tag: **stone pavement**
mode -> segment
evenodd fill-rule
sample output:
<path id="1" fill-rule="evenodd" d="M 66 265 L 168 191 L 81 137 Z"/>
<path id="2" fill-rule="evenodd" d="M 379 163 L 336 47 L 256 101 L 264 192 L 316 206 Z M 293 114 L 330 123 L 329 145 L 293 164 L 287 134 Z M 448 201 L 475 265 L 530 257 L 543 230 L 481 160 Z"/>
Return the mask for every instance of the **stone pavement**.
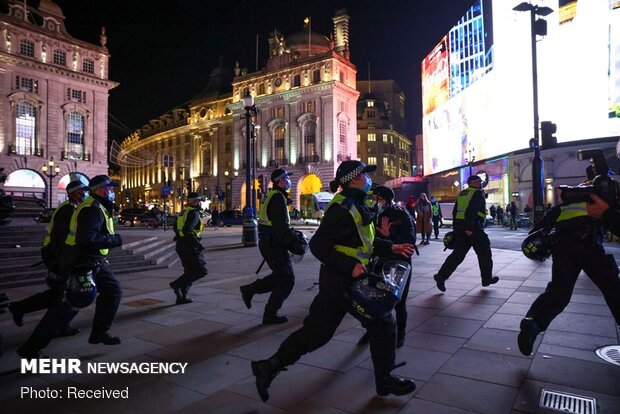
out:
<path id="1" fill-rule="evenodd" d="M 5 338 L 5 354 L 0 361 L 0 411 L 7 413 L 438 413 L 534 413 L 551 412 L 538 408 L 542 388 L 596 398 L 599 413 L 620 413 L 620 368 L 598 358 L 593 352 L 599 346 L 619 343 L 618 331 L 599 291 L 585 275 L 580 276 L 571 303 L 538 340 L 532 357 L 521 356 L 516 343 L 519 322 L 534 299 L 544 289 L 550 277 L 551 261 L 540 264 L 528 260 L 518 251 L 494 250 L 494 275 L 500 276 L 500 283 L 486 288 L 481 287 L 476 257 L 472 250 L 447 284 L 447 293 L 438 292 L 432 277 L 447 255 L 439 241 L 420 247 L 421 255 L 414 258 L 414 274 L 408 302 L 409 315 L 405 347 L 397 350 L 397 362 L 408 362 L 394 373 L 415 379 L 418 389 L 409 396 L 376 397 L 369 348 L 355 346 L 363 331 L 356 320 L 348 315 L 329 344 L 305 357 L 273 380 L 269 403 L 259 401 L 249 361 L 269 357 L 287 335 L 299 327 L 317 290 L 319 261 L 309 255 L 295 266 L 297 285 L 281 311 L 291 318 L 286 325 L 261 326 L 262 309 L 268 297 L 255 295 L 251 310 L 244 307 L 237 287 L 252 280 L 260 259 L 258 249 L 239 246 L 240 228 L 225 228 L 218 231 L 209 230 L 205 239 L 210 274 L 191 289 L 195 303 L 175 307 L 168 282 L 182 271 L 179 264 L 168 270 L 119 275 L 124 288 L 124 298 L 111 333 L 124 337 L 120 346 L 89 345 L 87 341 L 93 306 L 80 312 L 73 324 L 83 329 L 78 336 L 55 340 L 45 351 L 54 358 L 78 358 L 85 362 L 189 362 L 186 373 L 162 375 L 20 374 L 15 348 L 27 338 L 41 314 L 27 315 L 25 327 L 17 328 L 7 314 L 0 315 L 0 330 Z M 129 389 L 129 399 L 50 399 L 20 398 L 21 387 L 64 390 L 71 385 L 83 389 Z M 9 290 L 10 298 L 20 299 L 41 289 L 42 285 Z"/>

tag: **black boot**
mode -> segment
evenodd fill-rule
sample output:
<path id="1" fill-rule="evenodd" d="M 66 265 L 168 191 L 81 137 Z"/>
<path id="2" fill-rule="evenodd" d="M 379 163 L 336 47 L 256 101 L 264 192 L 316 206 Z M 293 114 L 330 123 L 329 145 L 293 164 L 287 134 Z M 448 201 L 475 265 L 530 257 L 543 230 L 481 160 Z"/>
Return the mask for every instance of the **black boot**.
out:
<path id="1" fill-rule="evenodd" d="M 10 303 L 8 308 L 12 315 L 12 318 L 15 324 L 16 325 L 20 327 L 23 326 L 23 321 L 24 313 L 20 310 L 19 310 L 17 305 L 14 303 Z"/>
<path id="2" fill-rule="evenodd" d="M 251 363 L 251 367 L 253 374 L 256 378 L 256 387 L 259 395 L 262 401 L 265 402 L 270 398 L 268 391 L 270 384 L 280 371 L 284 371 L 287 369 L 275 358 L 273 357 L 266 360 L 252 361 Z"/>
<path id="3" fill-rule="evenodd" d="M 436 274 L 435 276 L 434 274 L 434 279 L 436 282 L 437 287 L 440 291 L 445 292 L 446 290 L 445 283 L 445 279 L 438 274 Z"/>
<path id="4" fill-rule="evenodd" d="M 381 384 L 377 383 L 376 388 L 377 394 L 381 396 L 386 396 L 392 394 L 399 396 L 408 394 L 414 391 L 416 388 L 414 381 L 410 379 L 400 378 L 390 374 L 388 374 L 384 381 Z"/>
<path id="5" fill-rule="evenodd" d="M 264 315 L 263 318 L 262 323 L 267 325 L 272 324 L 280 324 L 288 322 L 288 320 L 287 316 L 274 314 L 276 315 Z"/>
<path id="6" fill-rule="evenodd" d="M 523 318 L 520 324 L 520 332 L 518 336 L 518 346 L 520 351 L 523 355 L 528 356 L 532 354 L 533 346 L 537 336 L 540 332 L 540 328 L 538 324 L 534 319 L 530 318 Z"/>
<path id="7" fill-rule="evenodd" d="M 489 285 L 497 283 L 499 281 L 499 277 L 495 276 L 488 279 L 483 279 L 482 282 L 482 286 L 485 287 L 489 286 Z"/>
<path id="8" fill-rule="evenodd" d="M 244 285 L 240 287 L 240 290 L 242 297 L 244 303 L 247 308 L 250 309 L 252 305 L 251 301 L 253 297 L 254 293 L 253 289 L 252 289 L 251 285 Z"/>
<path id="9" fill-rule="evenodd" d="M 180 287 L 173 282 L 169 284 L 173 291 L 176 297 L 176 302 L 174 303 L 178 305 L 183 304 L 193 303 L 193 300 L 187 297 L 188 291 L 189 289 L 186 287 Z"/>

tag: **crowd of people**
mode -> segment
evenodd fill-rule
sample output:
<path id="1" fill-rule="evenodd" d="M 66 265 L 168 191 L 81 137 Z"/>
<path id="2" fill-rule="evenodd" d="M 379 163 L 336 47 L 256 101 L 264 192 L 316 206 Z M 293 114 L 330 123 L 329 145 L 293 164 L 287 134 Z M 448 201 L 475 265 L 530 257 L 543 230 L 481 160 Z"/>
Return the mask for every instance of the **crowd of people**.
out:
<path id="1" fill-rule="evenodd" d="M 300 242 L 304 253 L 307 247 L 320 262 L 319 287 L 301 327 L 290 334 L 268 358 L 250 362 L 259 396 L 264 402 L 268 399 L 271 382 L 306 353 L 313 352 L 330 341 L 346 314 L 350 314 L 360 322 L 366 332 L 357 342 L 361 347 L 369 343 L 377 395 L 407 395 L 417 388 L 413 380 L 396 376 L 395 349 L 403 346 L 406 334 L 407 316 L 406 304 L 410 283 L 416 271 L 412 261 L 419 233 L 421 246 L 430 244 L 431 235 L 438 239 L 443 218 L 440 202 L 423 192 L 417 199 L 410 195 L 404 205 L 396 204 L 394 190 L 384 185 L 373 185 L 370 174 L 377 167 L 352 160 L 341 162 L 329 189 L 335 194 L 309 244 L 291 227 L 290 200 L 291 174 L 280 167 L 271 173 L 271 187 L 258 213 L 259 250 L 272 273 L 239 288 L 240 299 L 248 309 L 252 307 L 254 295 L 269 294 L 263 311 L 262 325 L 285 324 L 289 318 L 279 312 L 295 285 L 295 276 L 290 252 L 298 254 Z M 122 297 L 121 285 L 110 270 L 107 258 L 110 249 L 123 245 L 122 237 L 115 232 L 112 217 L 117 183 L 104 176 L 95 176 L 88 185 L 73 181 L 66 186 L 68 200 L 55 210 L 43 243 L 42 258 L 49 271 L 47 281 L 49 289 L 8 305 L 15 324 L 22 327 L 24 314 L 40 310 L 46 311 L 31 335 L 17 351 L 23 359 L 42 358 L 44 349 L 54 337 L 75 335 L 79 330 L 70 325 L 79 310 L 95 302 L 95 312 L 88 342 L 92 344 L 120 345 L 122 339 L 109 333 Z M 577 203 L 548 206 L 544 217 L 531 231 L 556 232 L 551 280 L 544 293 L 538 297 L 520 323 L 516 342 L 523 355 L 531 355 L 536 338 L 568 304 L 578 275 L 583 269 L 601 290 L 616 321 L 620 326 L 620 282 L 618 268 L 612 256 L 605 253 L 601 238 L 603 222 L 612 232 L 620 233 L 620 212 L 594 195 L 593 204 Z M 467 180 L 467 186 L 457 196 L 452 212 L 453 228 L 443 243 L 452 251 L 434 276 L 437 289 L 445 293 L 447 283 L 472 247 L 478 258 L 481 286 L 488 287 L 501 281 L 493 273 L 493 260 L 490 241 L 485 231 L 487 220 L 486 198 L 481 177 L 472 174 Z M 189 192 L 185 209 L 174 224 L 176 247 L 184 272 L 170 284 L 176 305 L 191 303 L 190 290 L 193 284 L 208 274 L 202 236 L 205 224 L 201 218 L 201 194 Z M 393 260 L 407 263 L 407 273 L 396 300 L 383 300 L 376 292 L 365 298 L 372 305 L 368 308 L 359 305 L 354 287 L 359 280 L 370 282 L 381 276 L 382 267 Z M 509 215 L 511 227 L 516 229 L 517 206 L 513 201 L 505 207 L 491 205 L 487 212 L 500 223 Z M 212 222 L 218 223 L 217 210 L 213 210 Z M 528 205 L 523 214 L 532 214 Z"/>

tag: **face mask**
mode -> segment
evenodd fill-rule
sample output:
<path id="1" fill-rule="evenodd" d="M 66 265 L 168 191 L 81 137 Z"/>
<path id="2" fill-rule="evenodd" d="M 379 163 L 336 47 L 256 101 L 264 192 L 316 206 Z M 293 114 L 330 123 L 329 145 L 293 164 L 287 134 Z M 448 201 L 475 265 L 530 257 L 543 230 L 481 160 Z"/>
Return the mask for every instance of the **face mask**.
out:
<path id="1" fill-rule="evenodd" d="M 83 194 L 80 201 L 84 201 L 85 199 L 89 197 L 89 192 L 83 192 Z"/>
<path id="2" fill-rule="evenodd" d="M 114 202 L 115 198 L 115 192 L 111 191 L 113 192 L 108 193 L 107 197 L 108 201 L 113 202 Z"/>
<path id="3" fill-rule="evenodd" d="M 365 178 L 365 184 L 359 189 L 362 191 L 366 193 L 368 193 L 368 190 L 369 192 L 372 185 L 372 181 L 370 177 L 366 175 Z"/>
<path id="4" fill-rule="evenodd" d="M 286 182 L 284 188 L 285 190 L 289 190 L 291 187 L 291 181 L 288 179 L 286 179 Z"/>
<path id="5" fill-rule="evenodd" d="M 377 211 L 379 215 L 384 211 L 386 206 L 385 204 L 377 203 Z"/>
<path id="6" fill-rule="evenodd" d="M 432 204 L 433 203 L 435 202 L 435 198 L 433 196 L 431 199 Z"/>

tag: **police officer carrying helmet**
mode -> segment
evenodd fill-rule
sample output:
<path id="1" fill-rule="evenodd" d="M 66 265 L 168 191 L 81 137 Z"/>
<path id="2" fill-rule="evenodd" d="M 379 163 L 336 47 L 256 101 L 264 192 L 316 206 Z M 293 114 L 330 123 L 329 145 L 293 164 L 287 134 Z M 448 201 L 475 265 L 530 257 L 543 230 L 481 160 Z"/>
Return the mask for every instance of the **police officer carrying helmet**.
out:
<path id="1" fill-rule="evenodd" d="M 453 209 L 453 216 L 454 250 L 446 259 L 439 271 L 434 277 L 438 289 L 445 293 L 445 282 L 463 261 L 468 251 L 473 247 L 478 259 L 483 287 L 498 283 L 499 277 L 491 275 L 493 265 L 489 239 L 484 230 L 484 226 L 486 218 L 486 201 L 482 188 L 482 182 L 480 176 L 474 175 L 467 178 L 468 187 L 460 192 Z"/>
<path id="2" fill-rule="evenodd" d="M 187 197 L 187 204 L 182 215 L 179 216 L 175 224 L 175 231 L 176 249 L 182 264 L 184 271 L 182 275 L 169 284 L 176 296 L 176 304 L 185 304 L 194 302 L 187 296 L 193 283 L 208 274 L 205 257 L 203 252 L 204 248 L 201 243 L 201 234 L 204 228 L 201 218 L 201 203 L 204 199 L 196 192 L 190 192 Z"/>
<path id="3" fill-rule="evenodd" d="M 520 332 L 518 336 L 518 345 L 522 354 L 531 355 L 537 334 L 546 330 L 555 317 L 569 304 L 575 284 L 582 269 L 601 291 L 616 323 L 620 326 L 620 281 L 618 268 L 613 255 L 606 253 L 603 247 L 603 226 L 601 221 L 588 215 L 588 209 L 585 202 L 553 206 L 534 227 L 531 232 L 543 229 L 547 233 L 554 228 L 558 243 L 552 249 L 553 262 L 551 280 L 542 294 L 534 301 L 520 325 Z"/>
<path id="4" fill-rule="evenodd" d="M 328 206 L 318 229 L 310 242 L 310 249 L 321 263 L 319 279 L 319 290 L 310 307 L 308 316 L 304 319 L 303 326 L 284 340 L 275 354 L 267 360 L 255 361 L 251 363 L 253 373 L 256 377 L 257 390 L 262 400 L 266 401 L 269 397 L 268 389 L 275 376 L 287 366 L 296 362 L 301 356 L 325 345 L 332 337 L 347 312 L 356 317 L 369 332 L 371 357 L 373 361 L 377 393 L 382 396 L 408 394 L 416 388 L 413 380 L 398 378 L 390 373 L 395 367 L 395 345 L 396 337 L 394 317 L 391 312 L 379 319 L 366 319 L 355 311 L 351 300 L 346 297 L 355 279 L 365 273 L 374 247 L 376 254 L 387 255 L 392 254 L 410 256 L 414 247 L 408 244 L 394 244 L 388 240 L 374 240 L 373 215 L 365 205 L 365 199 L 371 185 L 371 180 L 367 173 L 375 170 L 377 166 L 366 166 L 362 161 L 343 161 L 337 171 L 335 180 L 330 183 L 330 188 L 333 193 L 341 186 L 343 191 L 335 196 Z"/>
<path id="5" fill-rule="evenodd" d="M 396 206 L 393 201 L 395 195 L 393 190 L 389 187 L 380 185 L 373 188 L 373 196 L 376 197 L 376 229 L 380 238 L 389 240 L 395 244 L 408 244 L 415 245 L 416 241 L 416 232 L 410 215 L 403 209 Z M 397 338 L 396 347 L 399 348 L 403 346 L 405 340 L 407 316 L 406 303 L 411 281 L 411 276 L 410 274 L 403 290 L 401 299 L 395 307 L 396 315 Z M 374 266 L 376 273 L 380 273 L 383 265 L 390 260 L 405 260 L 402 256 L 392 254 L 386 257 L 374 256 L 377 260 Z M 358 342 L 358 346 L 368 343 L 369 336 L 366 332 Z"/>
<path id="6" fill-rule="evenodd" d="M 288 210 L 290 202 L 287 192 L 291 187 L 290 174 L 283 169 L 279 168 L 272 172 L 271 179 L 273 186 L 268 192 L 265 200 L 260 207 L 258 228 L 259 236 L 259 249 L 264 259 L 272 271 L 270 275 L 246 285 L 240 287 L 242 298 L 247 308 L 250 308 L 253 294 L 271 293 L 264 310 L 263 324 L 278 324 L 288 322 L 287 316 L 277 314 L 284 301 L 290 294 L 294 286 L 295 277 L 290 257 L 287 248 L 288 241 L 291 236 L 290 216 Z"/>
<path id="7" fill-rule="evenodd" d="M 72 215 L 69 226 L 69 232 L 65 241 L 65 249 L 61 258 L 59 269 L 61 278 L 66 279 L 72 275 L 92 272 L 98 293 L 91 333 L 88 342 L 94 344 L 117 345 L 121 343 L 121 338 L 108 333 L 120 304 L 122 293 L 121 286 L 110 269 L 106 259 L 110 248 L 120 247 L 123 239 L 115 232 L 112 218 L 115 196 L 114 189 L 120 185 L 104 174 L 92 178 L 89 183 L 90 195 L 80 204 Z M 28 340 L 18 350 L 18 354 L 24 358 L 35 358 L 43 356 L 40 351 L 48 345 L 54 334 L 59 328 L 68 324 L 79 311 L 65 300 L 60 304 L 50 307 Z"/>
<path id="8" fill-rule="evenodd" d="M 35 294 L 18 302 L 13 302 L 9 305 L 9 309 L 12 314 L 13 320 L 17 326 L 23 326 L 23 320 L 24 314 L 46 309 L 53 304 L 62 302 L 66 281 L 59 277 L 59 263 L 63 253 L 66 238 L 69 232 L 70 219 L 77 206 L 88 196 L 88 187 L 80 181 L 72 181 L 66 187 L 68 199 L 56 208 L 47 227 L 47 233 L 41 251 L 42 262 L 48 268 L 48 276 L 46 280 L 49 289 Z M 57 336 L 63 337 L 78 334 L 80 329 L 66 325 L 57 332 Z"/>

